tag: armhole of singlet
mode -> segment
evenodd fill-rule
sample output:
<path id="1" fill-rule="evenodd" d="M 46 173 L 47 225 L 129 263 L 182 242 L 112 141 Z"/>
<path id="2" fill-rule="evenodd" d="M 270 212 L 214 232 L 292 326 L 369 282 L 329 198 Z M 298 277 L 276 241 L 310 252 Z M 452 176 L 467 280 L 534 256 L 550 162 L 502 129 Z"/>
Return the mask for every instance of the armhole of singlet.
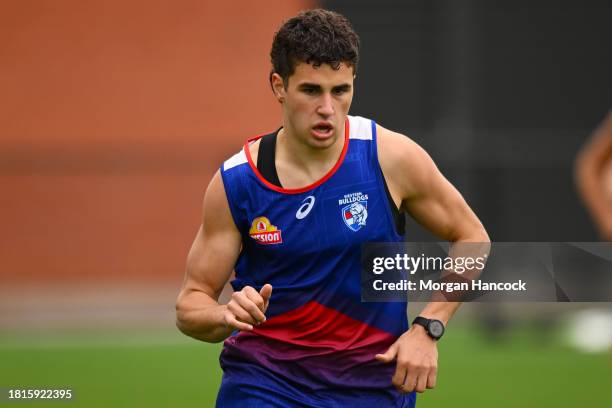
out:
<path id="1" fill-rule="evenodd" d="M 278 131 L 267 135 L 260 138 L 260 143 L 258 149 L 257 168 L 263 177 L 270 183 L 281 188 L 282 188 L 275 165 L 275 151 Z"/>
<path id="2" fill-rule="evenodd" d="M 388 187 L 384 174 L 381 168 L 381 174 L 386 194 L 390 209 L 392 213 L 396 231 L 398 235 L 403 236 L 405 233 L 405 225 L 406 223 L 405 214 L 399 211 L 395 204 Z"/>
<path id="3" fill-rule="evenodd" d="M 386 195 L 389 208 L 391 212 L 396 232 L 398 235 L 403 236 L 405 232 L 406 223 L 405 214 L 399 211 L 398 207 L 396 207 L 395 203 L 389 190 L 387 182 L 383 171 L 378 161 L 377 144 L 378 142 L 377 137 L 376 126 L 376 122 L 372 119 L 372 138 L 375 145 L 374 154 L 375 152 L 375 157 L 380 173 L 383 183 Z"/>

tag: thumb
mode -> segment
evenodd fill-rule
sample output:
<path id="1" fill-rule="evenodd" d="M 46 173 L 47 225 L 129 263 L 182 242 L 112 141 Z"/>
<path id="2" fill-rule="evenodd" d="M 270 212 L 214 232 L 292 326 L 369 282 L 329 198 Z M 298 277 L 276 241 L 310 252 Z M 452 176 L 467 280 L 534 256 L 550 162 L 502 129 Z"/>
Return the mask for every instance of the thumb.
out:
<path id="1" fill-rule="evenodd" d="M 375 358 L 379 361 L 386 363 L 388 363 L 392 361 L 396 358 L 398 347 L 396 342 L 391 345 L 385 353 L 381 354 L 376 354 Z"/>
<path id="2" fill-rule="evenodd" d="M 269 284 L 265 284 L 261 289 L 259 293 L 264 299 L 264 301 L 268 301 L 271 296 L 272 292 L 272 286 Z"/>
<path id="3" fill-rule="evenodd" d="M 269 284 L 265 284 L 261 289 L 259 293 L 262 297 L 264 302 L 264 306 L 263 310 L 264 314 L 267 309 L 272 292 L 272 286 Z"/>

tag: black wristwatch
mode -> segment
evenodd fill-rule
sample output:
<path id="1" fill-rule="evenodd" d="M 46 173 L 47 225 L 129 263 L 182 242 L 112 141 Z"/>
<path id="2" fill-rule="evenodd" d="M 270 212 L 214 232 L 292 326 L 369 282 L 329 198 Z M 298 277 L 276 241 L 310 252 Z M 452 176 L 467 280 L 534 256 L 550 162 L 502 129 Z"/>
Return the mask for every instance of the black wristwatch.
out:
<path id="1" fill-rule="evenodd" d="M 445 332 L 445 328 L 444 324 L 440 321 L 435 319 L 428 319 L 422 316 L 418 316 L 413 320 L 412 325 L 417 324 L 423 326 L 426 330 L 427 334 L 434 340 L 439 340 Z"/>

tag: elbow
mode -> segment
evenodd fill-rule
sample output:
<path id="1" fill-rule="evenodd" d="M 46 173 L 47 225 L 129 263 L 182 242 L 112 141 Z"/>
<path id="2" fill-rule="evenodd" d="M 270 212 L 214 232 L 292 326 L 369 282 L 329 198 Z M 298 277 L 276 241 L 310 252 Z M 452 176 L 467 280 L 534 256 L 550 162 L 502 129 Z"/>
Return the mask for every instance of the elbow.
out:
<path id="1" fill-rule="evenodd" d="M 178 316 L 176 317 L 175 324 L 177 329 L 183 334 L 189 337 L 199 340 L 208 342 L 205 336 L 200 333 L 198 333 L 191 328 L 188 322 Z"/>
<path id="2" fill-rule="evenodd" d="M 486 256 L 490 255 L 491 247 L 491 243 L 490 238 L 483 226 L 482 230 L 482 234 L 480 242 L 481 242 L 483 247 L 482 250 L 482 254 Z"/>
<path id="3" fill-rule="evenodd" d="M 195 337 L 194 325 L 192 319 L 190 319 L 190 313 L 181 296 L 179 296 L 175 304 L 175 324 L 177 329 L 182 333 L 190 337 Z"/>
<path id="4" fill-rule="evenodd" d="M 476 221 L 473 232 L 474 238 L 474 242 L 479 242 L 485 244 L 489 244 L 490 242 L 490 237 L 483 224 L 479 219 L 476 219 Z"/>
<path id="5" fill-rule="evenodd" d="M 196 311 L 189 309 L 181 302 L 180 299 L 176 303 L 176 315 L 175 324 L 177 329 L 186 336 L 202 341 L 210 343 L 217 343 L 223 341 L 228 336 L 221 331 L 205 321 L 200 321 L 201 317 L 196 319 L 196 315 L 202 316 Z"/>
<path id="6" fill-rule="evenodd" d="M 490 244 L 490 238 L 486 230 L 482 224 L 477 220 L 469 229 L 465 229 L 462 233 L 454 236 L 450 239 L 451 242 L 464 243 L 475 243 Z"/>
<path id="7" fill-rule="evenodd" d="M 183 322 L 177 317 L 175 321 L 176 328 L 183 334 L 188 335 L 189 335 L 189 333 L 186 328 Z"/>
<path id="8" fill-rule="evenodd" d="M 176 301 L 175 308 L 175 324 L 177 328 L 180 332 L 184 334 L 189 335 L 189 333 L 187 321 L 185 318 L 185 313 L 183 309 L 181 304 L 180 299 Z"/>
<path id="9" fill-rule="evenodd" d="M 490 238 L 485 228 L 481 224 L 481 227 L 479 233 L 479 242 L 483 243 L 490 244 Z"/>
<path id="10" fill-rule="evenodd" d="M 208 341 L 205 335 L 207 333 L 200 333 L 195 330 L 193 325 L 187 317 L 186 319 L 185 313 L 180 311 L 177 306 L 177 310 L 175 322 L 176 328 L 183 334 L 189 337 L 199 340 L 204 341 Z"/>

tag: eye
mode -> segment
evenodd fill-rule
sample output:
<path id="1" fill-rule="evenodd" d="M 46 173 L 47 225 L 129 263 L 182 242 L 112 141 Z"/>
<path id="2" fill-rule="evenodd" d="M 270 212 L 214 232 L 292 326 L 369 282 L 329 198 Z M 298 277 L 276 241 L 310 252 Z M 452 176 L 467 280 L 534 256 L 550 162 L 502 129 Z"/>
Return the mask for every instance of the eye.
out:
<path id="1" fill-rule="evenodd" d="M 316 89 L 314 88 L 303 88 L 302 91 L 308 95 L 312 95 L 316 94 Z"/>
<path id="2" fill-rule="evenodd" d="M 348 89 L 346 88 L 337 88 L 332 90 L 333 94 L 337 95 L 339 96 L 344 94 L 348 92 Z"/>

